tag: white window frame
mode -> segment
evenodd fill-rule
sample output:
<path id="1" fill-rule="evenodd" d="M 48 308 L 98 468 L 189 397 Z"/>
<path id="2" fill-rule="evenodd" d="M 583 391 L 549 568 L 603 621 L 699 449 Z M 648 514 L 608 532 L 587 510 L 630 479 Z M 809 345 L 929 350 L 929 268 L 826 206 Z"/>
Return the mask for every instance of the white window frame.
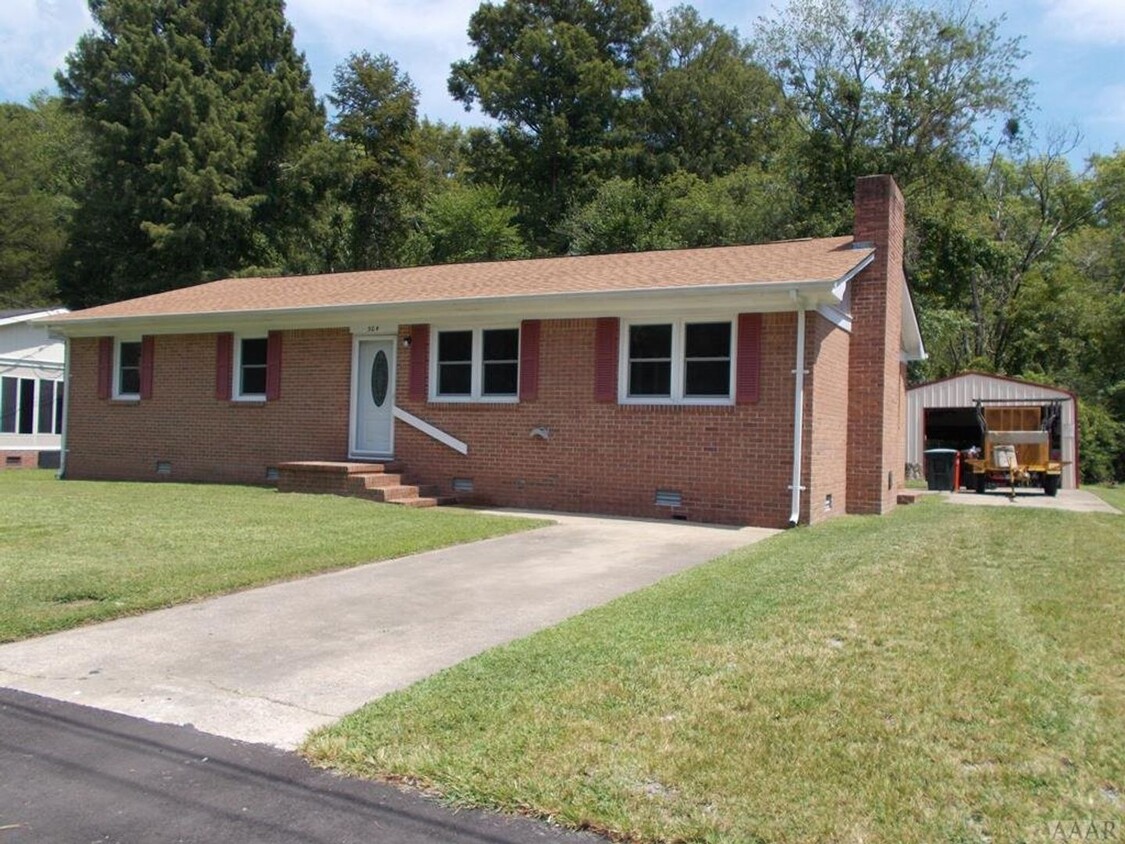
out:
<path id="1" fill-rule="evenodd" d="M 232 359 L 232 377 L 231 396 L 233 401 L 256 403 L 267 402 L 267 391 L 259 393 L 241 393 L 242 371 L 242 343 L 246 340 L 265 340 L 267 344 L 266 371 L 266 389 L 268 391 L 269 368 L 268 334 L 246 334 L 234 336 Z"/>
<path id="2" fill-rule="evenodd" d="M 618 403 L 625 405 L 665 405 L 730 406 L 735 403 L 737 344 L 737 320 L 726 315 L 694 316 L 687 318 L 666 318 L 656 317 L 621 320 L 619 336 L 618 373 Z M 685 350 L 686 325 L 724 323 L 731 326 L 730 366 L 727 396 L 685 396 L 686 365 Z M 652 326 L 657 325 L 672 325 L 670 394 L 666 396 L 642 395 L 634 396 L 629 393 L 630 364 L 629 353 L 630 329 L 635 326 Z"/>
<path id="3" fill-rule="evenodd" d="M 113 361 L 113 398 L 121 400 L 140 400 L 140 378 L 144 368 L 143 353 L 143 345 L 140 337 L 119 337 L 115 339 Z M 121 346 L 126 343 L 134 343 L 141 347 L 138 359 L 138 391 L 134 393 L 124 393 L 121 388 Z"/>
<path id="4" fill-rule="evenodd" d="M 520 324 L 507 323 L 474 326 L 472 327 L 452 325 L 431 327 L 429 363 L 429 380 L 428 398 L 431 403 L 475 403 L 514 404 L 519 402 L 519 378 L 523 336 Z M 483 359 L 483 332 L 494 330 L 517 330 L 518 341 L 516 363 L 517 367 L 516 392 L 510 395 L 483 395 L 484 372 Z M 471 369 L 471 390 L 469 395 L 446 395 L 438 393 L 438 372 L 439 368 L 438 355 L 440 334 L 449 332 L 472 332 Z"/>

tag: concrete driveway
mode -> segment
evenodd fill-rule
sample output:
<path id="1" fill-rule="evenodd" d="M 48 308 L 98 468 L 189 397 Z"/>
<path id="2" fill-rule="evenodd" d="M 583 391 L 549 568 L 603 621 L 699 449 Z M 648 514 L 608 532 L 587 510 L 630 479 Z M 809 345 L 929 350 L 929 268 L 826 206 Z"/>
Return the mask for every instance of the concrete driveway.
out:
<path id="1" fill-rule="evenodd" d="M 557 523 L 542 529 L 256 589 L 0 647 L 0 686 L 165 723 L 188 724 L 208 733 L 286 748 L 297 746 L 309 729 L 330 723 L 372 699 L 396 690 L 493 646 L 521 637 L 773 533 L 768 530 L 550 514 Z"/>
<path id="2" fill-rule="evenodd" d="M 993 506 L 1014 507 L 1018 509 L 1055 509 L 1073 512 L 1088 512 L 1118 514 L 1118 510 L 1093 493 L 1083 490 L 1059 490 L 1056 497 L 1049 497 L 1039 489 L 1017 489 L 1014 499 L 1009 494 L 1009 489 L 997 488 L 982 494 L 967 492 L 943 495 L 949 503 L 971 506 Z"/>

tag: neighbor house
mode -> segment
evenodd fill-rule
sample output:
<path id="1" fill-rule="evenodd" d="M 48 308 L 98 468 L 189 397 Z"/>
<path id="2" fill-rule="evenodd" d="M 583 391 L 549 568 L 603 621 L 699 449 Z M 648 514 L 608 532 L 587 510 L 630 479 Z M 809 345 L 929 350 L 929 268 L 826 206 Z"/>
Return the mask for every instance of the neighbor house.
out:
<path id="1" fill-rule="evenodd" d="M 304 488 L 284 466 L 295 461 L 370 462 L 393 459 L 412 480 L 467 500 L 514 506 L 770 526 L 815 522 L 837 512 L 880 513 L 894 506 L 903 479 L 905 363 L 925 354 L 902 271 L 904 218 L 902 195 L 890 177 L 874 175 L 857 183 L 854 235 L 759 245 L 408 268 L 301 277 L 229 279 L 54 317 L 47 322 L 69 339 L 70 381 L 65 450 L 65 477 L 268 483 L 281 473 L 290 490 Z"/>
<path id="2" fill-rule="evenodd" d="M 53 318 L 68 312 L 64 309 L 40 309 L 0 310 L 0 457 L 3 468 L 58 467 L 63 413 L 64 343 L 50 336 L 47 329 L 35 320 Z"/>

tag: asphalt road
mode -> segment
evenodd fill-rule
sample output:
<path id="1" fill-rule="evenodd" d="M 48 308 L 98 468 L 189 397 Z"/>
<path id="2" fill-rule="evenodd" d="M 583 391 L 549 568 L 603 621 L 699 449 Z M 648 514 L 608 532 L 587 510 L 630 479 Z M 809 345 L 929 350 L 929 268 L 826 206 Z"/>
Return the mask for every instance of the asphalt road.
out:
<path id="1" fill-rule="evenodd" d="M 0 844 L 118 842 L 134 844 L 174 842 L 302 844 L 348 844 L 359 842 L 502 844 L 529 842 L 589 844 L 603 840 L 590 835 L 564 832 L 541 822 L 469 810 L 455 812 L 431 798 L 385 785 L 344 778 L 311 768 L 293 753 L 205 734 L 188 727 L 164 725 L 0 688 Z"/>

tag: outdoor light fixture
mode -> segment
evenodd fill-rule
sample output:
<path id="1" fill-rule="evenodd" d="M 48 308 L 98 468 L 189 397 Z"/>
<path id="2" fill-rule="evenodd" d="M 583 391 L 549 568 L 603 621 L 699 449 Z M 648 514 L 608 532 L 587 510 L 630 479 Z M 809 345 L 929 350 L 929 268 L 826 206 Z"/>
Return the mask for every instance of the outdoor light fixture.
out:
<path id="1" fill-rule="evenodd" d="M 402 344 L 403 348 L 408 349 L 411 347 L 412 340 L 411 336 L 407 335 L 402 338 Z"/>

